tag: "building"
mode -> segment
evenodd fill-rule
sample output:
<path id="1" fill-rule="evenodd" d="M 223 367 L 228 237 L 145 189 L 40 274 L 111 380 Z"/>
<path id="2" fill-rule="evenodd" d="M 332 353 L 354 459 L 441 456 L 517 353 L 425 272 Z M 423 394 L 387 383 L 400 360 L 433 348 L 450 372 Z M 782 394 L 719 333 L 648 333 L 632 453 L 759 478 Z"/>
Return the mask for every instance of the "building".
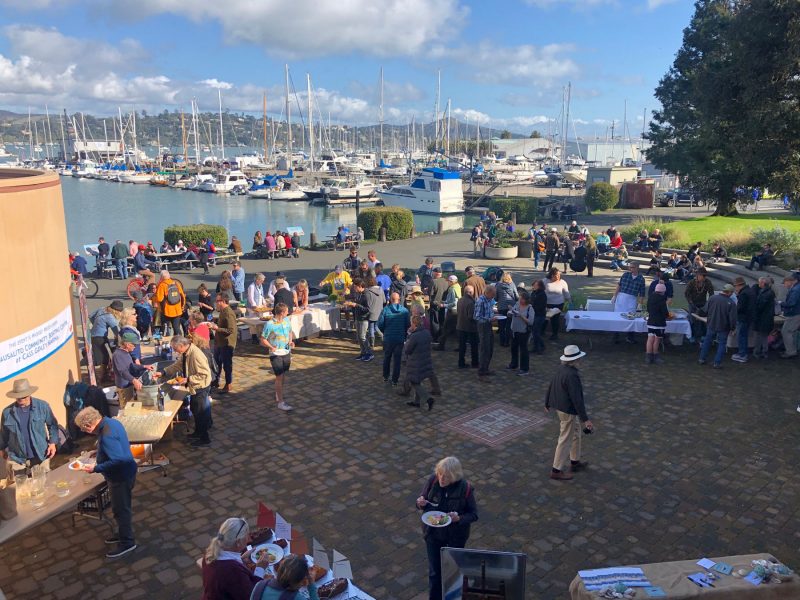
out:
<path id="1" fill-rule="evenodd" d="M 550 157 L 557 157 L 560 150 L 559 146 L 547 138 L 531 138 L 509 139 L 492 138 L 491 143 L 492 151 L 498 159 L 509 158 L 515 156 L 525 156 L 531 160 L 544 160 Z"/>
<path id="2" fill-rule="evenodd" d="M 76 141 L 72 141 L 72 152 L 73 156 L 76 160 L 85 159 L 91 159 L 103 161 L 107 161 L 112 160 L 118 157 L 122 157 L 123 151 L 121 142 L 116 140 L 104 141 Z"/>
<path id="3" fill-rule="evenodd" d="M 616 186 L 626 182 L 637 182 L 639 171 L 638 167 L 589 167 L 587 170 L 587 177 L 586 182 L 587 186 L 600 182 L 604 182 Z"/>
<path id="4" fill-rule="evenodd" d="M 588 162 L 602 166 L 624 165 L 637 164 L 644 159 L 643 155 L 651 144 L 648 140 L 634 139 L 624 141 L 619 139 L 613 140 L 587 140 L 580 138 L 575 141 L 568 141 L 566 148 L 566 156 L 577 156 Z"/>

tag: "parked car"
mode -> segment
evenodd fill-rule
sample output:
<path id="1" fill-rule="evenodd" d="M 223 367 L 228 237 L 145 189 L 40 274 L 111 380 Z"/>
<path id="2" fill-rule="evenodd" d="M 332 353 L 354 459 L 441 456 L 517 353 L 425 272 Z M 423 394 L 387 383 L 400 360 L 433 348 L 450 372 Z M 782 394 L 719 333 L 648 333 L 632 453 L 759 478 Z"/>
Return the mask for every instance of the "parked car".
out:
<path id="1" fill-rule="evenodd" d="M 675 190 L 667 192 L 658 198 L 658 204 L 661 206 L 673 207 L 677 205 L 690 205 L 699 207 L 703 207 L 706 205 L 706 201 L 702 198 L 698 192 L 682 190 Z"/>

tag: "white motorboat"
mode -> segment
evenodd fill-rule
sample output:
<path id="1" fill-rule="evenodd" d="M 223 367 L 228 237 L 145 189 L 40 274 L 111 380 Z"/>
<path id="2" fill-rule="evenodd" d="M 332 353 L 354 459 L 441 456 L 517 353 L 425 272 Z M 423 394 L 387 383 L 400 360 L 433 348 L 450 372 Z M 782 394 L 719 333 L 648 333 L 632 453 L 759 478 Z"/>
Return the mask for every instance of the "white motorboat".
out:
<path id="1" fill-rule="evenodd" d="M 373 196 L 377 189 L 377 185 L 365 178 L 358 179 L 345 182 L 344 185 L 336 185 L 328 186 L 323 189 L 323 194 L 334 200 L 340 200 L 355 199 L 357 194 L 363 199 L 369 198 Z"/>
<path id="2" fill-rule="evenodd" d="M 193 191 L 200 191 L 201 186 L 207 183 L 213 183 L 216 179 L 213 175 L 209 174 L 197 174 L 192 177 L 189 182 L 185 185 L 183 189 Z"/>
<path id="3" fill-rule="evenodd" d="M 422 170 L 410 185 L 395 185 L 384 191 L 378 191 L 378 195 L 386 206 L 396 206 L 408 208 L 414 212 L 440 214 L 455 214 L 464 212 L 464 203 L 462 183 L 459 173 L 435 167 L 429 167 Z"/>
<path id="4" fill-rule="evenodd" d="M 277 187 L 272 189 L 269 196 L 271 200 L 290 201 L 301 201 L 308 200 L 305 189 L 295 182 L 290 181 L 283 179 Z"/>
<path id="5" fill-rule="evenodd" d="M 149 184 L 152 177 L 152 175 L 148 173 L 136 172 L 125 172 L 118 175 L 118 180 L 123 183 L 142 184 Z"/>
<path id="6" fill-rule="evenodd" d="M 201 189 L 204 191 L 208 191 L 216 193 L 225 194 L 229 193 L 237 186 L 247 186 L 248 182 L 246 177 L 242 171 L 236 170 L 227 170 L 218 174 L 215 181 L 204 185 Z"/>

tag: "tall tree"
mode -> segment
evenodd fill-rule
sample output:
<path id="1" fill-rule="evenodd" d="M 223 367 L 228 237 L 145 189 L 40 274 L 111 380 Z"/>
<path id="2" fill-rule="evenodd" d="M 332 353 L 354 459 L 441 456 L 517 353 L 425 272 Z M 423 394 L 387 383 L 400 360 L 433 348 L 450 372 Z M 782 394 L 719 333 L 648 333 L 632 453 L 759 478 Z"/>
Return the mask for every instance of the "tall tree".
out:
<path id="1" fill-rule="evenodd" d="M 500 134 L 500 139 L 511 139 L 511 132 L 507 130 L 503 130 Z"/>
<path id="2" fill-rule="evenodd" d="M 537 130 L 533 130 L 531 134 L 530 133 L 530 138 L 533 139 L 545 137 Z"/>
<path id="3" fill-rule="evenodd" d="M 684 32 L 683 41 L 672 66 L 656 88 L 655 95 L 663 108 L 654 112 L 647 138 L 653 143 L 646 155 L 656 166 L 678 175 L 700 190 L 710 201 L 716 203 L 716 215 L 735 212 L 734 189 L 745 181 L 745 171 L 736 148 L 744 141 L 739 121 L 740 109 L 739 79 L 731 46 L 730 31 L 737 9 L 735 0 L 697 0 L 693 17 Z"/>

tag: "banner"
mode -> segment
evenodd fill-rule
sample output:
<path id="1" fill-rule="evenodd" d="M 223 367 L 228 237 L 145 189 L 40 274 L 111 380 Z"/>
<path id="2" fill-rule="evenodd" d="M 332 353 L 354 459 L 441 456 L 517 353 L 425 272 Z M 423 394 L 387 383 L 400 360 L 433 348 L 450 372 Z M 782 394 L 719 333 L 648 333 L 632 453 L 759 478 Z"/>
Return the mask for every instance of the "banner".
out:
<path id="1" fill-rule="evenodd" d="M 13 378 L 40 363 L 56 352 L 73 337 L 73 327 L 71 309 L 68 305 L 58 315 L 32 330 L 12 338 L 0 341 L 0 382 Z"/>

